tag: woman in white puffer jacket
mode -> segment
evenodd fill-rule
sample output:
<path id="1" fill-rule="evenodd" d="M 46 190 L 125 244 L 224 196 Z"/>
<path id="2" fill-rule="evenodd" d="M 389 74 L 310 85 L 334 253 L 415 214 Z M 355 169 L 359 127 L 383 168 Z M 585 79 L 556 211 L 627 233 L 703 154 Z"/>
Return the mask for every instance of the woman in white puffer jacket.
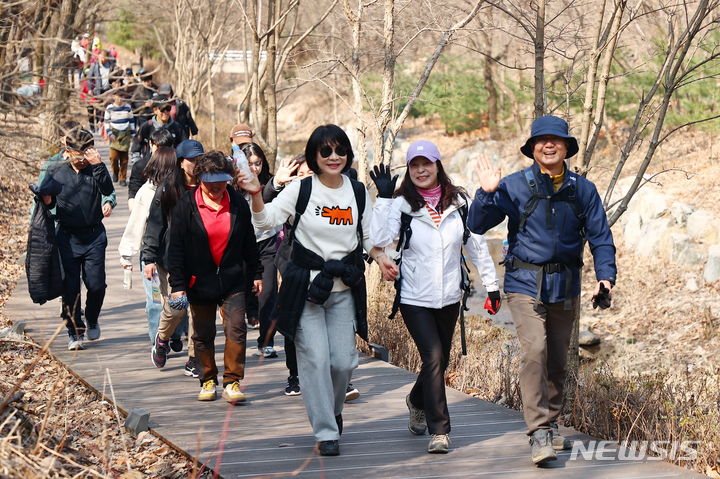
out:
<path id="1" fill-rule="evenodd" d="M 408 215 L 411 236 L 401 241 L 402 259 L 400 266 L 399 310 L 420 354 L 422 362 L 421 371 L 413 388 L 405 400 L 410 412 L 408 427 L 413 434 L 423 435 L 427 429 L 431 436 L 428 453 L 447 453 L 449 448 L 450 421 L 445 393 L 444 373 L 448 365 L 453 334 L 460 310 L 462 294 L 461 254 L 466 230 L 462 214 L 467 214 L 467 200 L 461 188 L 454 186 L 442 167 L 439 150 L 432 142 L 422 140 L 411 144 L 406 156 L 407 172 L 397 192 L 393 191 L 397 177 L 391 179 L 388 168 L 376 166 L 370 176 L 376 184 L 379 194 L 373 212 L 370 235 L 372 243 L 380 247 L 387 247 L 399 238 L 403 214 Z M 470 234 L 464 246 L 469 258 L 476 266 L 488 295 L 486 307 L 493 315 L 500 306 L 500 296 L 496 271 L 485 240 L 481 235 Z"/>

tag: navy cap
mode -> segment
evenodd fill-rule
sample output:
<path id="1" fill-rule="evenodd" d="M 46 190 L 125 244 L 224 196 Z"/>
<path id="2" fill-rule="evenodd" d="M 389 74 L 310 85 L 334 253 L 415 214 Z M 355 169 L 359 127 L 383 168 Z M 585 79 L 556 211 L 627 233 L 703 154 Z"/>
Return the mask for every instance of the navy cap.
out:
<path id="1" fill-rule="evenodd" d="M 232 181 L 232 176 L 225 172 L 221 171 L 214 173 L 205 173 L 201 174 L 199 178 L 201 182 L 211 182 Z"/>
<path id="2" fill-rule="evenodd" d="M 202 145 L 198 140 L 189 139 L 181 142 L 176 148 L 176 155 L 178 159 L 191 159 L 204 154 L 204 149 Z"/>
<path id="3" fill-rule="evenodd" d="M 561 118 L 554 116 L 543 116 L 535 119 L 531 126 L 531 136 L 520 149 L 523 154 L 529 158 L 534 159 L 533 152 L 533 142 L 534 138 L 545 135 L 552 135 L 566 139 L 568 144 L 568 152 L 566 158 L 574 156 L 579 150 L 577 140 L 569 134 L 569 127 L 567 122 Z"/>

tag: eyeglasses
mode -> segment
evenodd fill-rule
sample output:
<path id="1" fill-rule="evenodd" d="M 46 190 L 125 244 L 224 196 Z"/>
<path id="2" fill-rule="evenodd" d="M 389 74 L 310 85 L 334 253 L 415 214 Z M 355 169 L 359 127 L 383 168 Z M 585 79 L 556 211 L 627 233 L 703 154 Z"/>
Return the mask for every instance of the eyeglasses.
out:
<path id="1" fill-rule="evenodd" d="M 338 145 L 334 148 L 328 145 L 324 145 L 318 150 L 322 158 L 327 158 L 331 156 L 334 150 L 335 154 L 340 157 L 348 155 L 348 149 L 344 146 Z"/>
<path id="2" fill-rule="evenodd" d="M 172 107 L 169 105 L 161 108 L 160 109 L 161 112 L 170 112 Z"/>

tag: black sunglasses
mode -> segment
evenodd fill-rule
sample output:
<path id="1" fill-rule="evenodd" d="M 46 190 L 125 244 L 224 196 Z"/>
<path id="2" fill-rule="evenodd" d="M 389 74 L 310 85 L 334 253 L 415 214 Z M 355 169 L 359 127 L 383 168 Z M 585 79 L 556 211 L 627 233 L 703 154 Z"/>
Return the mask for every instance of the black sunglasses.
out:
<path id="1" fill-rule="evenodd" d="M 324 145 L 318 150 L 322 158 L 327 158 L 331 156 L 333 152 L 333 147 L 328 145 Z M 334 149 L 335 153 L 339 156 L 347 156 L 349 150 L 345 146 L 337 145 Z"/>
<path id="2" fill-rule="evenodd" d="M 161 107 L 160 110 L 162 112 L 170 112 L 172 108 L 169 104 L 168 106 Z"/>

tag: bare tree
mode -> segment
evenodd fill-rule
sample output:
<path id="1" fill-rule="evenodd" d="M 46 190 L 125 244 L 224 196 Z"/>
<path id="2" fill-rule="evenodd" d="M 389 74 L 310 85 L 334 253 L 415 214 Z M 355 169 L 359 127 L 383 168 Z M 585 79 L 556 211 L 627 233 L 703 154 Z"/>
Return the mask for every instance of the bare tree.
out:
<path id="1" fill-rule="evenodd" d="M 253 2 L 235 0 L 246 27 L 243 31 L 243 47 L 247 54 L 245 61 L 245 85 L 238 107 L 238 121 L 249 121 L 253 126 L 255 133 L 254 139 L 263 149 L 273 170 L 278 148 L 277 125 L 277 114 L 288 95 L 300 85 L 295 85 L 283 100 L 278 101 L 278 93 L 281 89 L 282 77 L 288 67 L 294 53 L 325 20 L 339 1 L 333 0 L 316 10 L 316 14 L 310 14 L 311 19 L 304 19 L 303 14 L 307 5 L 299 0 L 273 0 Z"/>
<path id="2" fill-rule="evenodd" d="M 95 18 L 99 2 L 95 0 L 65 0 L 55 1 L 45 0 L 35 1 L 19 0 L 3 6 L 0 28 L 0 84 L 2 88 L 0 99 L 0 108 L 6 113 L 12 111 L 17 119 L 33 123 L 40 123 L 41 138 L 49 145 L 53 145 L 58 137 L 60 122 L 70 111 L 74 98 L 70 95 L 74 90 L 69 72 L 70 68 L 69 61 L 72 57 L 70 50 L 71 39 L 79 34 Z M 34 77 L 35 85 L 45 85 L 37 95 L 29 98 L 18 94 L 17 89 L 21 78 L 29 72 L 20 72 L 18 60 L 20 51 L 25 49 L 33 50 L 34 69 L 29 74 Z"/>

